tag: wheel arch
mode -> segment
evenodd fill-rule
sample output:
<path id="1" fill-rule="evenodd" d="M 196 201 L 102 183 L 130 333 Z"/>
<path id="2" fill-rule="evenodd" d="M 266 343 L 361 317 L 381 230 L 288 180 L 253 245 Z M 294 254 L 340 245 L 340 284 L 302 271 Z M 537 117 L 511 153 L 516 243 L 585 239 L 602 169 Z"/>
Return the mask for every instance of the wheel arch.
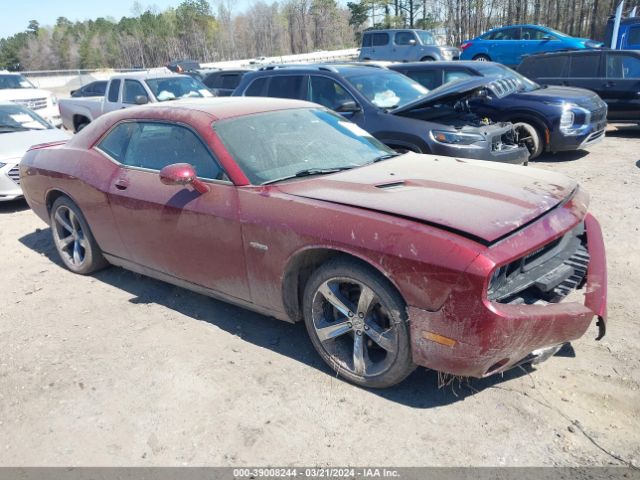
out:
<path id="1" fill-rule="evenodd" d="M 46 192 L 45 197 L 45 203 L 48 215 L 52 214 L 51 213 L 51 209 L 54 203 L 58 198 L 63 197 L 67 197 L 80 209 L 78 204 L 71 194 L 65 191 L 58 188 L 53 188 Z"/>
<path id="2" fill-rule="evenodd" d="M 330 247 L 315 246 L 305 248 L 295 253 L 289 260 L 284 270 L 282 281 L 282 300 L 286 312 L 293 322 L 302 321 L 302 300 L 305 286 L 314 271 L 326 262 L 339 257 L 353 260 L 378 273 L 398 294 L 405 301 L 400 289 L 380 265 L 376 265 L 367 258 L 360 254 Z"/>
<path id="3" fill-rule="evenodd" d="M 83 123 L 87 123 L 87 124 L 91 123 L 92 120 L 86 115 L 82 113 L 75 113 L 72 118 L 74 130 L 77 131 L 78 126 Z"/>
<path id="4" fill-rule="evenodd" d="M 509 113 L 503 120 L 513 123 L 528 123 L 537 129 L 543 143 L 543 149 L 547 149 L 550 144 L 550 128 L 546 123 L 543 118 L 533 113 L 518 111 Z"/>

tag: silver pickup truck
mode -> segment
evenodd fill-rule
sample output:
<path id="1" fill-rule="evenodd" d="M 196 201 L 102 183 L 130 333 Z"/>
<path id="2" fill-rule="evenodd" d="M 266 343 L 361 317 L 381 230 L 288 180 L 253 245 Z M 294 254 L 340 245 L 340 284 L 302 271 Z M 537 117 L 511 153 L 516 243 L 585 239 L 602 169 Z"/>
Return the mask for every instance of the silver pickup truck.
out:
<path id="1" fill-rule="evenodd" d="M 152 73 L 146 71 L 114 75 L 110 78 L 104 97 L 91 97 L 59 99 L 59 107 L 64 127 L 74 132 L 78 132 L 92 121 L 101 115 L 115 110 L 153 102 L 160 102 L 189 97 L 211 97 L 211 93 L 203 83 L 189 76 L 176 74 L 167 71 Z"/>

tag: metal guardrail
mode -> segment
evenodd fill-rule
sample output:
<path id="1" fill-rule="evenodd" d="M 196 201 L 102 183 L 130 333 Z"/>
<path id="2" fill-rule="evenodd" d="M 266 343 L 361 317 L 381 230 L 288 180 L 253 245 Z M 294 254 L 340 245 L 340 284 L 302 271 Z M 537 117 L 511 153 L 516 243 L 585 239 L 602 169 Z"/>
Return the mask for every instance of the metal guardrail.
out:
<path id="1" fill-rule="evenodd" d="M 86 75 L 94 73 L 106 73 L 104 72 L 123 73 L 132 72 L 147 69 L 140 69 L 136 68 L 128 69 L 114 69 L 105 68 L 101 69 L 79 69 L 57 70 L 37 70 L 16 72 L 28 77 L 31 76 L 43 77 L 77 75 Z"/>

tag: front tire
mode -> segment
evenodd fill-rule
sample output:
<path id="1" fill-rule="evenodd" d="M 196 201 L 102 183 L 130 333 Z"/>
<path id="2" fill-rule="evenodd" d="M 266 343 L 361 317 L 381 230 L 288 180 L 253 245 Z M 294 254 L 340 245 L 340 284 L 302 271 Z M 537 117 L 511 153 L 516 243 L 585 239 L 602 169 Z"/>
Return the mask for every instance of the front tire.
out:
<path id="1" fill-rule="evenodd" d="M 537 129 L 531 124 L 524 122 L 518 122 L 513 125 L 518 134 L 518 139 L 519 143 L 524 143 L 530 154 L 529 161 L 538 157 L 542 152 L 544 147 L 541 136 Z"/>
<path id="2" fill-rule="evenodd" d="M 50 221 L 53 239 L 57 251 L 65 266 L 72 272 L 83 275 L 88 275 L 107 266 L 108 264 L 95 240 L 87 223 L 82 213 L 77 205 L 67 197 L 63 197 L 56 199 L 51 208 L 50 215 Z"/>
<path id="3" fill-rule="evenodd" d="M 487 55 L 483 54 L 479 54 L 474 57 L 473 58 L 474 61 L 478 61 L 487 62 L 491 61 L 491 58 Z"/>
<path id="4" fill-rule="evenodd" d="M 436 60 L 432 57 L 428 56 L 424 57 L 419 61 L 424 62 L 431 62 Z"/>
<path id="5" fill-rule="evenodd" d="M 360 386 L 375 388 L 386 388 L 399 383 L 416 368 L 412 360 L 406 306 L 401 297 L 382 275 L 370 267 L 355 260 L 339 258 L 327 262 L 313 273 L 305 288 L 303 300 L 304 321 L 313 345 L 324 361 L 342 377 Z"/>

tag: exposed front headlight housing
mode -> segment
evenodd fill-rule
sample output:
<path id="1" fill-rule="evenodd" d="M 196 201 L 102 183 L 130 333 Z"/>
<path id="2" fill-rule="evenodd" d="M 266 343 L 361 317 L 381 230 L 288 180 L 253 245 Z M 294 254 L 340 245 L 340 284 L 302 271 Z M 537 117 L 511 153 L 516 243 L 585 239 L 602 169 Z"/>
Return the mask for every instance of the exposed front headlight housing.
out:
<path id="1" fill-rule="evenodd" d="M 574 112 L 568 109 L 563 109 L 563 112 L 561 116 L 560 125 L 561 130 L 565 131 L 571 128 L 573 124 L 575 119 L 575 115 Z"/>
<path id="2" fill-rule="evenodd" d="M 439 143 L 459 145 L 468 145 L 486 140 L 483 136 L 479 134 L 433 130 L 431 133 L 433 139 Z"/>
<path id="3" fill-rule="evenodd" d="M 561 132 L 566 135 L 580 135 L 589 124 L 591 118 L 591 114 L 588 110 L 571 103 L 566 103 L 562 105 L 562 112 L 560 120 L 560 125 L 559 127 Z"/>
<path id="4" fill-rule="evenodd" d="M 488 295 L 490 296 L 498 290 L 504 283 L 506 279 L 506 275 L 507 265 L 495 269 L 493 273 L 488 286 Z"/>

